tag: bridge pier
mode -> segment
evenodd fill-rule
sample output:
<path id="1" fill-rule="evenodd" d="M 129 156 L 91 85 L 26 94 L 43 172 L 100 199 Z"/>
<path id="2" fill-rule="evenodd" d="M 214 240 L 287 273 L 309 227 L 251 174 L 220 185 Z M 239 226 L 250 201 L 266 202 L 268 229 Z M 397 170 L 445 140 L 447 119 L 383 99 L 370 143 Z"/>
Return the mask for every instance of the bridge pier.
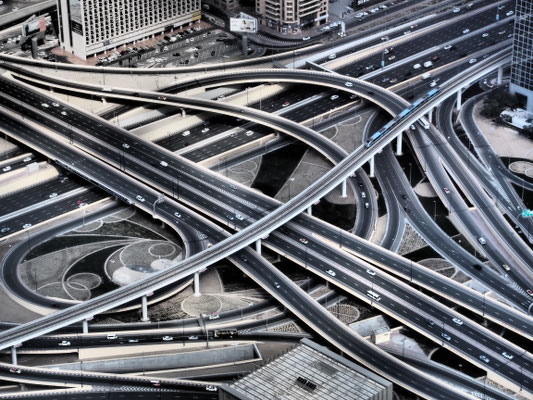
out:
<path id="1" fill-rule="evenodd" d="M 403 154 L 402 151 L 403 133 L 401 132 L 397 137 L 396 141 L 397 139 L 396 146 L 397 144 L 396 150 L 396 154 L 397 156 L 401 156 Z"/>
<path id="2" fill-rule="evenodd" d="M 347 181 L 346 179 L 342 181 L 341 192 L 341 196 L 342 198 L 346 198 L 347 196 Z"/>
<path id="3" fill-rule="evenodd" d="M 181 114 L 182 118 L 186 117 L 186 112 L 184 108 L 181 109 Z"/>
<path id="4" fill-rule="evenodd" d="M 147 296 L 145 295 L 146 296 L 142 296 L 142 316 L 141 321 L 144 322 L 149 322 L 150 320 L 148 316 L 147 303 Z"/>
<path id="5" fill-rule="evenodd" d="M 17 365 L 17 359 L 16 346 L 12 346 L 11 349 L 11 362 L 13 365 Z"/>
<path id="6" fill-rule="evenodd" d="M 370 160 L 370 172 L 369 177 L 373 178 L 374 176 L 375 178 L 375 164 L 374 155 Z"/>
<path id="7" fill-rule="evenodd" d="M 310 205 L 309 207 L 308 205 L 307 212 L 310 216 L 311 214 L 312 216 L 312 205 Z"/>
<path id="8" fill-rule="evenodd" d="M 83 334 L 87 334 L 88 332 L 88 320 L 86 319 L 85 318 L 82 322 L 82 332 Z"/>
<path id="9" fill-rule="evenodd" d="M 432 124 L 433 122 L 433 108 L 432 108 L 428 111 L 427 118 L 429 123 Z"/>
<path id="10" fill-rule="evenodd" d="M 194 275 L 194 296 L 201 296 L 199 280 L 199 272 L 196 272 Z"/>
<path id="11" fill-rule="evenodd" d="M 459 89 L 457 93 L 457 102 L 456 107 L 458 111 L 461 109 L 462 93 L 461 89 Z"/>
<path id="12" fill-rule="evenodd" d="M 499 66 L 497 70 L 497 85 L 501 85 L 502 84 L 503 72 L 503 66 Z"/>
<path id="13" fill-rule="evenodd" d="M 261 240 L 262 239 L 257 239 L 255 243 L 256 251 L 260 256 L 261 254 L 262 247 Z"/>

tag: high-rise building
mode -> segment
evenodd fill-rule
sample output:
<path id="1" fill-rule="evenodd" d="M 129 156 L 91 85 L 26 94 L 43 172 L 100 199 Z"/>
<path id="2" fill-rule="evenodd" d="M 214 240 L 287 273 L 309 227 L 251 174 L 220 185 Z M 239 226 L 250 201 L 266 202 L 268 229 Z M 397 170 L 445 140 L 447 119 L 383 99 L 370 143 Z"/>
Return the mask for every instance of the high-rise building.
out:
<path id="1" fill-rule="evenodd" d="M 259 16 L 260 24 L 264 25 L 276 31 L 283 33 L 299 33 L 303 29 L 321 24 L 327 22 L 328 14 L 328 0 L 256 0 L 256 12 Z"/>
<path id="2" fill-rule="evenodd" d="M 200 19 L 200 0 L 58 0 L 57 5 L 61 46 L 67 51 L 81 58 L 85 59 L 89 56 L 121 45 L 138 41 Z"/>
<path id="3" fill-rule="evenodd" d="M 510 92 L 527 97 L 527 112 L 533 116 L 533 0 L 516 0 L 516 6 L 514 32 Z"/>

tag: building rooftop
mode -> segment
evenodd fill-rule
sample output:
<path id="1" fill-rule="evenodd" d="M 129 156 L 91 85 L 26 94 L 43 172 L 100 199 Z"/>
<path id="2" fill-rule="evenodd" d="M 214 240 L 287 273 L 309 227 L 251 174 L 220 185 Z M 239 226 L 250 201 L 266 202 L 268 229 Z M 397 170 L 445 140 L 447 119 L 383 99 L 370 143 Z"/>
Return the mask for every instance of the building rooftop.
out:
<path id="1" fill-rule="evenodd" d="M 307 339 L 303 339 L 298 346 L 271 362 L 234 383 L 230 386 L 246 398 L 255 399 L 281 399 L 285 400 L 300 399 L 313 400 L 342 399 L 346 400 L 353 399 L 392 399 L 392 383 L 319 345 Z"/>

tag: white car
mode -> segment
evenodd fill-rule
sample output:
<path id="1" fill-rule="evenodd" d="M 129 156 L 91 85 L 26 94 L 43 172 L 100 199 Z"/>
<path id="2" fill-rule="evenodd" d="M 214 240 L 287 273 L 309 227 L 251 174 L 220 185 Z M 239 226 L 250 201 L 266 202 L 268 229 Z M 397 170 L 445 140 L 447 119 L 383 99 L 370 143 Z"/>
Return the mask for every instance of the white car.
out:
<path id="1" fill-rule="evenodd" d="M 470 32 L 471 31 L 467 28 L 463 30 L 463 34 L 466 34 Z"/>
<path id="2" fill-rule="evenodd" d="M 108 340 L 114 340 L 118 339 L 118 335 L 116 334 L 108 334 L 107 337 Z"/>
<path id="3" fill-rule="evenodd" d="M 210 391 L 214 392 L 218 391 L 218 388 L 216 386 L 212 385 L 206 385 L 206 391 Z"/>
<path id="4" fill-rule="evenodd" d="M 173 337 L 171 336 L 163 336 L 162 339 L 164 341 L 172 341 L 173 339 Z"/>
<path id="5" fill-rule="evenodd" d="M 61 115 L 66 116 L 67 114 L 67 112 L 63 110 L 63 111 L 60 112 Z"/>
<path id="6" fill-rule="evenodd" d="M 41 103 L 41 106 L 44 108 L 49 108 L 49 105 L 46 103 Z"/>
<path id="7" fill-rule="evenodd" d="M 246 131 L 245 135 L 248 136 L 250 136 L 254 134 L 255 133 L 251 130 L 247 130 L 249 131 Z"/>
<path id="8" fill-rule="evenodd" d="M 373 276 L 376 275 L 376 272 L 370 269 L 367 269 L 366 271 L 369 275 Z"/>
<path id="9" fill-rule="evenodd" d="M 181 216 L 182 215 L 178 212 L 175 212 L 174 215 L 175 217 L 180 218 Z"/>
<path id="10" fill-rule="evenodd" d="M 478 60 L 474 58 L 473 58 L 469 60 L 469 64 L 472 64 L 476 62 Z"/>
<path id="11" fill-rule="evenodd" d="M 29 223 L 28 223 L 23 225 L 23 229 L 27 229 L 31 227 L 33 225 Z"/>
<path id="12" fill-rule="evenodd" d="M 3 172 L 7 172 L 11 170 L 12 169 L 11 166 L 7 166 L 2 169 Z"/>
<path id="13" fill-rule="evenodd" d="M 336 276 L 336 275 L 335 271 L 334 271 L 330 269 L 326 270 L 326 272 L 327 273 L 332 276 Z"/>
<path id="14" fill-rule="evenodd" d="M 339 96 L 337 95 L 333 95 L 329 98 L 332 100 L 335 100 L 339 98 Z"/>
<path id="15" fill-rule="evenodd" d="M 489 363 L 490 362 L 489 358 L 484 355 L 480 355 L 479 358 L 486 363 Z"/>
<path id="16" fill-rule="evenodd" d="M 307 41 L 311 39 L 308 35 L 307 37 L 303 37 L 302 39 L 303 41 Z"/>
<path id="17" fill-rule="evenodd" d="M 124 143 L 123 142 L 122 147 L 126 149 L 130 148 L 130 145 L 126 143 Z"/>
<path id="18" fill-rule="evenodd" d="M 513 355 L 506 352 L 502 352 L 502 355 L 506 358 L 510 360 L 514 358 L 514 356 Z"/>
<path id="19" fill-rule="evenodd" d="M 482 36 L 484 38 L 489 36 L 489 33 L 483 33 Z"/>
<path id="20" fill-rule="evenodd" d="M 207 127 L 205 128 L 204 128 L 200 131 L 203 133 L 207 133 L 209 130 L 209 128 Z"/>
<path id="21" fill-rule="evenodd" d="M 53 198 L 57 197 L 58 194 L 55 192 L 54 192 L 50 194 L 49 197 L 49 198 Z"/>
<path id="22" fill-rule="evenodd" d="M 448 50 L 452 48 L 452 45 L 447 45 L 443 47 L 443 49 Z"/>
<path id="23" fill-rule="evenodd" d="M 452 13 L 457 13 L 461 11 L 459 7 L 455 7 L 452 11 L 454 12 Z"/>
<path id="24" fill-rule="evenodd" d="M 353 87 L 353 83 L 351 82 L 345 82 L 345 86 L 348 87 Z"/>
<path id="25" fill-rule="evenodd" d="M 463 325 L 463 321 L 460 319 L 456 317 L 452 318 L 452 321 L 459 325 Z"/>
<path id="26" fill-rule="evenodd" d="M 209 319 L 212 320 L 219 319 L 220 317 L 221 316 L 217 313 L 213 313 L 209 315 Z"/>
<path id="27" fill-rule="evenodd" d="M 190 135 L 190 131 L 188 130 L 187 130 L 183 132 L 182 135 L 182 136 L 186 136 Z"/>
<path id="28" fill-rule="evenodd" d="M 241 214 L 236 214 L 235 218 L 236 216 L 236 220 L 237 219 L 241 221 L 245 219 L 244 218 Z"/>
<path id="29" fill-rule="evenodd" d="M 160 164 L 161 166 L 166 167 L 168 166 L 168 163 L 164 161 L 161 161 Z"/>
<path id="30" fill-rule="evenodd" d="M 512 11 L 508 11 L 506 14 L 506 16 L 510 16 L 514 14 L 514 12 Z"/>
<path id="31" fill-rule="evenodd" d="M 57 345 L 62 346 L 70 346 L 71 344 L 71 342 L 69 341 L 64 340 L 62 341 Z"/>
<path id="32" fill-rule="evenodd" d="M 448 341 L 452 340 L 451 339 L 451 337 L 447 334 L 443 332 L 441 335 L 442 337 Z"/>
<path id="33" fill-rule="evenodd" d="M 486 239 L 482 237 L 479 237 L 478 240 L 480 244 L 485 245 L 486 243 Z"/>
<path id="34" fill-rule="evenodd" d="M 336 58 L 336 54 L 334 52 L 332 55 L 331 53 L 328 57 L 328 59 L 332 60 Z"/>
<path id="35" fill-rule="evenodd" d="M 138 201 L 143 202 L 146 200 L 140 195 L 137 195 L 136 198 Z"/>
<path id="36" fill-rule="evenodd" d="M 60 106 L 57 102 L 53 102 L 52 105 L 55 107 L 59 107 Z"/>
<path id="37" fill-rule="evenodd" d="M 430 87 L 434 87 L 438 84 L 437 83 L 436 81 L 432 81 L 430 84 Z"/>

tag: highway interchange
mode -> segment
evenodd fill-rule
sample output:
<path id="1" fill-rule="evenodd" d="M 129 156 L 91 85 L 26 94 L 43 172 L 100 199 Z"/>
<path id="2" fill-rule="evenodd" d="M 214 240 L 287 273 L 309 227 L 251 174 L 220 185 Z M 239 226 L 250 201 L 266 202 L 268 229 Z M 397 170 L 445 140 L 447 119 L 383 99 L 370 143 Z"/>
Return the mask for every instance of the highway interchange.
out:
<path id="1" fill-rule="evenodd" d="M 436 228 L 422 206 L 416 204 L 416 196 L 395 160 L 389 149 L 375 160 L 379 169 L 385 171 L 384 180 L 392 188 L 402 187 L 402 191 L 393 190 L 397 203 L 403 203 L 402 192 L 410 199 L 409 220 L 421 225 L 417 228 L 442 254 L 520 308 L 523 312 L 512 310 L 441 277 L 434 276 L 422 267 L 347 233 L 338 234 L 340 230 L 305 214 L 300 214 L 278 231 L 260 229 L 260 223 L 283 209 L 279 203 L 219 176 L 147 143 L 95 117 L 64 104 L 43 110 L 42 104 L 54 101 L 8 79 L 2 78 L 2 122 L 9 133 L 49 157 L 60 161 L 62 165 L 101 184 L 107 190 L 134 201 L 141 194 L 147 205 L 136 203 L 150 213 L 154 212 L 179 230 L 184 224 L 204 233 L 210 243 L 223 242 L 208 249 L 213 259 L 226 256 L 214 252 L 230 240 L 227 234 L 189 209 L 170 201 L 169 196 L 233 229 L 243 229 L 234 239 L 255 229 L 254 236 L 231 250 L 237 250 L 270 232 L 266 245 L 298 261 L 307 268 L 350 293 L 368 301 L 367 290 L 378 292 L 382 298 L 373 305 L 414 329 L 523 388 L 532 392 L 531 357 L 526 351 L 501 338 L 402 282 L 379 270 L 373 276 L 367 272 L 373 266 L 321 240 L 319 235 L 352 250 L 359 256 L 388 270 L 395 267 L 405 276 L 423 282 L 425 286 L 530 337 L 533 331 L 530 318 L 523 314 L 531 302 L 524 290 L 530 286 L 530 272 L 524 271 L 531 257 L 530 250 L 509 227 L 504 226 L 493 208 L 481 206 L 494 200 L 482 195 L 471 178 L 459 174 L 462 170 L 457 167 L 455 177 L 484 216 L 495 223 L 494 228 L 508 236 L 499 244 L 510 249 L 509 256 L 514 258 L 512 278 L 522 290 L 511 290 L 507 280 L 486 268 L 479 272 L 472 266 L 478 261 L 440 232 L 431 240 Z M 463 394 L 434 382 L 423 374 L 408 377 L 401 371 L 390 367 L 399 362 L 359 340 L 271 265 L 249 250 L 245 250 L 246 256 L 231 257 L 234 262 L 316 332 L 356 359 L 367 359 L 368 365 L 408 388 L 427 397 L 442 398 L 462 398 Z M 333 163 L 342 166 L 347 154 L 319 135 L 287 120 L 218 103 L 169 95 L 161 102 L 157 93 L 115 89 L 113 96 L 157 104 L 172 103 L 201 110 L 213 110 L 251 120 L 297 137 L 323 153 Z M 320 74 L 321 84 L 348 91 L 334 101 L 328 91 L 314 102 L 352 101 L 350 93 L 376 101 L 389 112 L 396 115 L 405 105 L 385 91 L 381 92 L 355 79 L 353 92 L 347 88 L 341 76 Z M 255 71 L 218 74 L 195 80 L 198 85 L 226 84 L 233 81 L 264 81 L 285 79 L 289 82 L 311 83 L 311 78 L 281 71 Z M 452 187 L 443 175 L 438 176 L 439 166 L 430 162 L 436 158 L 429 153 L 422 156 L 436 188 Z M 22 113 L 26 121 L 31 120 L 65 136 L 66 141 L 58 142 L 21 120 Z M 453 169 L 455 155 L 442 146 L 422 146 L 418 148 L 448 156 L 448 168 Z M 508 263 L 491 244 L 483 248 L 496 266 Z M 58 325 L 57 320 L 69 314 L 69 309 L 57 314 L 55 329 L 81 317 L 64 318 Z M 354 178 L 347 184 L 359 200 L 361 189 Z M 77 147 L 91 149 L 91 156 L 65 145 L 68 141 L 77 143 Z M 476 226 L 463 217 L 462 222 L 476 239 Z M 478 26 L 479 15 L 472 19 L 471 31 L 488 24 L 488 18 Z M 474 40 L 467 51 L 474 52 L 485 43 Z M 166 90 L 174 92 L 191 85 L 191 80 Z M 104 306 L 95 304 L 91 312 L 117 304 L 115 299 Z M 232 125 L 213 128 L 213 122 L 209 131 L 224 132 Z M 124 171 L 144 181 L 144 185 L 124 176 Z M 159 204 L 157 191 L 166 192 L 167 198 Z M 479 355 L 489 354 L 490 364 L 479 361 Z M 294 121 L 303 120 L 308 115 L 293 113 Z M 111 168 L 94 159 L 94 154 L 117 169 Z M 410 71 L 416 60 L 403 67 Z M 274 100 L 260 104 L 262 110 Z M 505 353 L 514 355 L 511 360 L 501 355 Z M 414 143 L 422 137 L 411 134 Z M 455 295 L 449 291 L 450 285 L 455 285 Z M 358 76 L 357 70 L 351 70 L 350 76 Z M 327 270 L 336 271 L 336 276 L 328 275 Z M 460 316 L 463 324 L 452 322 Z M 36 136 L 42 138 L 37 145 L 34 141 Z M 53 80 L 40 76 L 41 82 Z M 90 90 L 80 83 L 78 89 Z M 37 76 L 20 71 L 33 79 Z M 182 216 L 176 221 L 175 210 Z M 377 77 L 373 81 L 387 83 Z M 358 206 L 358 215 L 365 212 Z M 393 73 L 400 77 L 401 69 Z M 237 211 L 243 220 L 235 218 Z"/>

